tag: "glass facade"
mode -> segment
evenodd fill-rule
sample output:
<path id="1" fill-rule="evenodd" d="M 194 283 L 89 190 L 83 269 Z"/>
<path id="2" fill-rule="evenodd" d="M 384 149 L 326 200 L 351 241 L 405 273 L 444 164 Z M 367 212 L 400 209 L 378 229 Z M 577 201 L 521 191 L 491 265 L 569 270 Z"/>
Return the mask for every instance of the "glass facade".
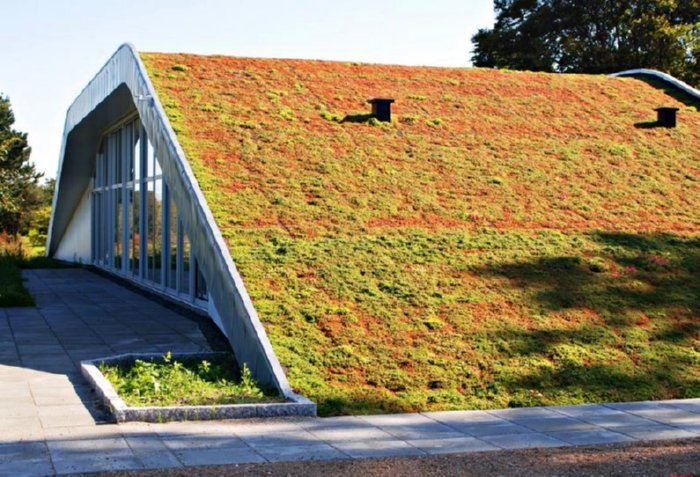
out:
<path id="1" fill-rule="evenodd" d="M 96 157 L 92 196 L 92 250 L 93 264 L 191 302 L 205 302 L 208 298 L 207 286 L 190 249 L 190 243 L 163 175 L 160 163 L 138 119 L 127 122 L 104 136 Z"/>

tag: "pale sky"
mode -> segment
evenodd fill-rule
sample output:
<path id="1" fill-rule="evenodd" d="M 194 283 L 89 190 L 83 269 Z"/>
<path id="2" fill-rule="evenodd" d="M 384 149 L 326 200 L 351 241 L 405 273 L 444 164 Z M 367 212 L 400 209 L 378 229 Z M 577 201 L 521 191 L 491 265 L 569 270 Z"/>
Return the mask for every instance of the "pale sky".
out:
<path id="1" fill-rule="evenodd" d="M 177 52 L 266 57 L 322 59 L 415 65 L 468 66 L 471 47 L 470 37 L 479 29 L 493 26 L 493 0 L 358 0 L 337 2 L 326 0 L 199 0 L 107 0 L 2 0 L 0 38 L 0 92 L 10 97 L 16 119 L 15 128 L 29 134 L 33 163 L 50 178 L 56 175 L 66 109 L 122 42 L 131 42 L 139 51 Z"/>

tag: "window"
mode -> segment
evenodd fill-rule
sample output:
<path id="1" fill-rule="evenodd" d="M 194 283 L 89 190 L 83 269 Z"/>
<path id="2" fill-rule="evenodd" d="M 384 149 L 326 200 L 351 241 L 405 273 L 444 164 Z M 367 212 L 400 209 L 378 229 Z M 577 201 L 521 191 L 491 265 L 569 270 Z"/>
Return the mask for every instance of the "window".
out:
<path id="1" fill-rule="evenodd" d="M 167 232 L 167 238 L 168 248 L 166 256 L 167 281 L 166 286 L 173 290 L 177 290 L 177 265 L 178 243 L 178 223 L 176 206 L 168 189 L 166 186 L 166 194 L 169 207 L 169 212 L 167 216 L 168 223 L 164 228 Z"/>
<path id="2" fill-rule="evenodd" d="M 206 283 L 200 269 L 198 261 L 195 260 L 195 268 L 196 272 L 195 277 L 195 297 L 200 300 L 207 300 L 208 292 Z"/>
<path id="3" fill-rule="evenodd" d="M 191 252 L 191 245 L 161 167 L 160 161 L 143 127 L 137 119 L 122 124 L 105 135 L 96 156 L 91 199 L 93 238 L 93 264 L 144 283 L 154 288 L 192 302 L 208 299 L 208 289 L 198 264 Z"/>

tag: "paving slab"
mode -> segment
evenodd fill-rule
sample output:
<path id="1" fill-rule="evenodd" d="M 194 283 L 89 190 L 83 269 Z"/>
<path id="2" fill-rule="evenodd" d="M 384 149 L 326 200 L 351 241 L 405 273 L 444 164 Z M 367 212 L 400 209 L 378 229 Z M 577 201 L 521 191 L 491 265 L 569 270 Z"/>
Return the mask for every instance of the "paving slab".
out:
<path id="1" fill-rule="evenodd" d="M 579 418 L 590 416 L 612 416 L 624 414 L 624 412 L 599 404 L 583 404 L 585 405 L 555 406 L 546 407 L 548 409 L 570 417 Z"/>
<path id="2" fill-rule="evenodd" d="M 667 408 L 658 408 L 634 411 L 630 411 L 629 413 L 654 421 L 666 424 L 689 424 L 697 422 L 698 414 L 680 409 L 669 407 Z"/>
<path id="3" fill-rule="evenodd" d="M 43 441 L 41 442 L 20 443 L 2 444 L 0 446 L 0 463 L 23 460 L 40 460 L 48 457 L 49 453 L 46 445 Z"/>
<path id="4" fill-rule="evenodd" d="M 529 429 L 539 432 L 553 432 L 576 431 L 594 430 L 597 426 L 569 417 L 560 416 L 558 417 L 534 418 L 531 417 L 522 419 L 516 418 L 512 418 L 510 422 Z"/>
<path id="5" fill-rule="evenodd" d="M 597 415 L 580 416 L 580 420 L 600 427 L 613 429 L 617 427 L 650 425 L 655 423 L 655 422 L 646 418 L 623 412 L 620 413 L 596 416 Z"/>
<path id="6" fill-rule="evenodd" d="M 0 444 L 5 444 L 16 443 L 25 441 L 30 442 L 39 441 L 43 441 L 44 437 L 44 430 L 38 417 L 30 417 L 16 418 L 0 416 Z"/>
<path id="7" fill-rule="evenodd" d="M 624 442 L 632 442 L 634 439 L 627 435 L 617 432 L 601 429 L 596 430 L 576 431 L 552 432 L 548 433 L 549 436 L 576 446 L 619 443 Z"/>
<path id="8" fill-rule="evenodd" d="M 514 408 L 495 410 L 487 411 L 488 414 L 507 420 L 512 418 L 525 419 L 534 419 L 557 418 L 561 417 L 560 414 L 553 410 L 545 407 L 535 407 L 531 408 Z"/>
<path id="9" fill-rule="evenodd" d="M 311 433 L 306 431 L 296 431 L 294 432 L 278 432 L 251 434 L 238 434 L 240 438 L 244 443 L 253 448 L 266 447 L 274 447 L 278 448 L 291 447 L 297 447 L 314 445 L 318 443 L 318 437 Z"/>
<path id="10" fill-rule="evenodd" d="M 13 419 L 38 417 L 38 411 L 33 401 L 26 401 L 23 397 L 19 400 L 9 399 L 4 399 L 0 405 L 0 419 L 4 418 Z"/>
<path id="11" fill-rule="evenodd" d="M 496 447 L 507 449 L 545 448 L 550 447 L 566 447 L 571 445 L 566 442 L 544 434 L 534 432 L 525 434 L 513 434 L 485 436 L 480 439 Z"/>
<path id="12" fill-rule="evenodd" d="M 192 434 L 187 436 L 169 437 L 162 437 L 160 439 L 164 446 L 173 451 L 192 449 L 220 449 L 243 448 L 247 448 L 248 444 L 241 439 L 235 436 L 224 437 L 208 434 Z"/>
<path id="13" fill-rule="evenodd" d="M 388 440 L 376 440 L 368 441 L 358 440 L 333 442 L 333 447 L 348 455 L 353 458 L 372 458 L 398 456 L 406 456 L 425 455 L 426 452 L 401 440 L 390 439 Z"/>
<path id="14" fill-rule="evenodd" d="M 260 455 L 270 462 L 300 461 L 321 460 L 328 460 L 349 459 L 350 457 L 337 449 L 327 444 L 322 444 L 316 443 L 312 445 L 275 447 L 261 447 L 256 449 Z"/>
<path id="15" fill-rule="evenodd" d="M 81 472 L 140 469 L 144 467 L 135 456 L 129 446 L 123 438 L 109 438 L 107 439 L 72 440 L 54 440 L 48 442 L 52 462 L 58 474 Z"/>
<path id="16" fill-rule="evenodd" d="M 28 382 L 21 382 L 8 386 L 0 387 L 0 403 L 6 400 L 12 400 L 17 399 L 31 401 L 32 399 L 32 395 L 29 386 Z"/>
<path id="17" fill-rule="evenodd" d="M 92 456 L 86 456 L 57 461 L 53 460 L 53 466 L 57 475 L 81 473 L 103 472 L 125 470 L 139 470 L 144 468 L 143 464 L 134 456 L 112 456 L 99 453 Z"/>
<path id="18" fill-rule="evenodd" d="M 357 441 L 368 442 L 387 441 L 396 440 L 397 438 L 389 433 L 378 428 L 369 426 L 365 427 L 344 427 L 334 426 L 326 427 L 320 426 L 309 431 L 309 432 L 319 439 L 329 443 Z"/>
<path id="19" fill-rule="evenodd" d="M 662 401 L 637 401 L 635 402 L 605 403 L 605 407 L 612 409 L 626 412 L 645 411 L 654 410 L 667 408 L 670 406 L 668 404 Z"/>
<path id="20" fill-rule="evenodd" d="M 462 424 L 467 425 L 487 423 L 502 423 L 506 420 L 504 418 L 498 417 L 493 414 L 486 411 L 474 410 L 476 411 L 445 411 L 425 412 L 420 414 L 442 423 L 450 425 L 455 424 Z"/>
<path id="21" fill-rule="evenodd" d="M 424 439 L 414 439 L 406 441 L 408 444 L 421 450 L 426 453 L 431 454 L 462 453 L 463 452 L 478 452 L 494 450 L 498 450 L 499 448 L 484 441 L 473 437 L 448 437 Z"/>
<path id="22" fill-rule="evenodd" d="M 681 409 L 686 411 L 700 414 L 700 399 L 686 399 L 688 400 L 669 401 L 665 401 L 665 403 L 674 408 Z"/>
<path id="23" fill-rule="evenodd" d="M 216 449 L 208 449 L 186 450 L 176 451 L 175 455 L 182 464 L 186 466 L 217 465 L 234 464 L 259 463 L 267 462 L 264 457 L 252 449 L 248 448 L 233 448 L 224 450 Z"/>
<path id="24" fill-rule="evenodd" d="M 533 432 L 533 430 L 529 428 L 515 424 L 511 422 L 506 421 L 501 423 L 469 424 L 459 425 L 461 424 L 454 424 L 451 426 L 458 431 L 471 436 L 476 437 L 510 434 L 512 435 L 523 434 L 529 434 Z"/>
<path id="25" fill-rule="evenodd" d="M 653 425 L 632 426 L 615 428 L 616 432 L 622 433 L 635 439 L 643 441 L 656 440 L 677 439 L 698 437 L 699 433 L 695 433 L 675 427 L 661 424 L 651 424 Z"/>
<path id="26" fill-rule="evenodd" d="M 360 419 L 393 435 L 397 435 L 430 434 L 441 434 L 454 432 L 453 428 L 421 414 L 393 414 L 387 415 L 360 416 Z"/>
<path id="27" fill-rule="evenodd" d="M 113 424 L 106 424 L 98 425 L 93 424 L 89 425 L 56 427 L 45 428 L 43 432 L 47 441 L 62 440 L 84 440 L 106 438 L 122 438 L 125 434 L 120 426 Z"/>
<path id="28" fill-rule="evenodd" d="M 86 392 L 74 389 L 59 389 L 54 392 L 44 391 L 40 392 L 34 391 L 33 395 L 34 401 L 38 407 L 62 406 L 66 406 L 70 405 L 84 407 L 83 403 L 85 398 L 83 396 Z"/>
<path id="29" fill-rule="evenodd" d="M 126 437 L 125 439 L 132 451 L 134 455 L 144 468 L 149 469 L 161 469 L 182 467 L 183 465 L 171 450 L 167 448 L 161 440 L 153 436 L 146 437 Z"/>
<path id="30" fill-rule="evenodd" d="M 46 458 L 31 460 L 22 460 L 6 462 L 0 462 L 0 475 L 4 476 L 19 477 L 32 477 L 52 475 L 56 473 L 50 460 L 47 456 Z"/>

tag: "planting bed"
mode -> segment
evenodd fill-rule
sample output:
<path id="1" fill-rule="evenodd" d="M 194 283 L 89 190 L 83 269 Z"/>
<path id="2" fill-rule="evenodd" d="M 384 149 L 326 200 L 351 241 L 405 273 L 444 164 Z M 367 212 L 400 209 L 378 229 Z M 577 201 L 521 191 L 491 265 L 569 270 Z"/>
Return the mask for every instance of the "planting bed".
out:
<path id="1" fill-rule="evenodd" d="M 235 361 L 228 353 L 191 353 L 172 355 L 168 352 L 165 356 L 161 354 L 128 354 L 81 362 L 82 373 L 93 386 L 105 405 L 113 414 L 117 422 L 136 421 L 159 422 L 178 420 L 228 419 L 298 415 L 315 415 L 315 405 L 302 397 L 295 401 L 286 401 L 271 390 L 260 389 L 251 379 L 245 367 L 239 376 L 235 376 Z"/>

